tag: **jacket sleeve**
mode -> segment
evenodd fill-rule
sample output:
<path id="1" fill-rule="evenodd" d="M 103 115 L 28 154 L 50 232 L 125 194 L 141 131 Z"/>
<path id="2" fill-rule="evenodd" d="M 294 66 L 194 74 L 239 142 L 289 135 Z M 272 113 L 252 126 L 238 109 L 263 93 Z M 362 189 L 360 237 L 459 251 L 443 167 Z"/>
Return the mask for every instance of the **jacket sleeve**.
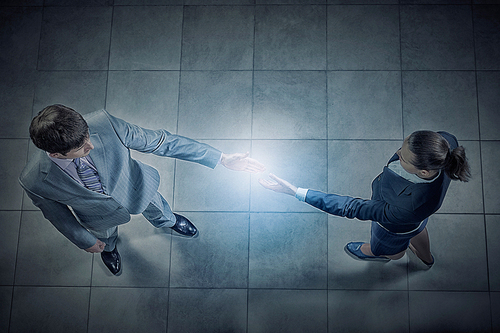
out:
<path id="1" fill-rule="evenodd" d="M 375 200 L 369 200 L 333 194 L 328 194 L 318 191 L 308 190 L 305 200 L 308 204 L 333 215 L 349 218 L 351 219 L 356 218 L 360 220 L 369 220 L 384 223 L 396 224 L 416 222 L 420 222 L 419 218 L 410 211 L 389 204 L 383 201 Z"/>
<path id="2" fill-rule="evenodd" d="M 79 223 L 69 208 L 65 205 L 42 197 L 31 192 L 25 188 L 26 193 L 36 207 L 37 206 L 41 210 L 45 218 L 51 222 L 57 230 L 78 247 L 82 249 L 88 249 L 96 243 L 97 238 L 93 235 Z"/>
<path id="3" fill-rule="evenodd" d="M 172 134 L 163 129 L 157 130 L 149 130 L 127 122 L 111 115 L 105 111 L 105 113 L 119 138 L 126 147 L 135 150 L 146 153 L 151 153 L 160 156 L 170 157 L 197 163 L 204 165 L 211 168 L 215 168 L 219 162 L 222 152 L 210 146 L 182 136 Z"/>

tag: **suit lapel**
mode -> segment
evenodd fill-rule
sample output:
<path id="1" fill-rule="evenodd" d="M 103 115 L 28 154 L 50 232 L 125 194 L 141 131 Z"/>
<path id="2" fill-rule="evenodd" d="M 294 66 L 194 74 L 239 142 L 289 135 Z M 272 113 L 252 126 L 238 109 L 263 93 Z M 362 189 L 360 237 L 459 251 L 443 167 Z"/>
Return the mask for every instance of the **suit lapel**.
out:
<path id="1" fill-rule="evenodd" d="M 83 188 L 79 183 L 61 169 L 47 157 L 45 152 L 42 152 L 41 158 L 39 159 L 40 163 L 40 170 L 41 174 L 44 174 L 43 182 L 49 185 L 46 189 L 51 188 L 56 192 L 60 194 L 67 192 L 67 197 L 73 196 L 77 192 L 82 190 Z"/>

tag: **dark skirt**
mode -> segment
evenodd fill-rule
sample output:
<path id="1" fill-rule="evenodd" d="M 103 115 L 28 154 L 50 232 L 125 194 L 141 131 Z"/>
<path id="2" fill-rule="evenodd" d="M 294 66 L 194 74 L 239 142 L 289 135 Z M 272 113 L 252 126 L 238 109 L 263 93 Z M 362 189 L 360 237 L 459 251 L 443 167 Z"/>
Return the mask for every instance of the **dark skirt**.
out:
<path id="1" fill-rule="evenodd" d="M 384 228 L 376 222 L 372 222 L 371 229 L 371 239 L 370 244 L 372 253 L 377 256 L 386 255 L 394 255 L 406 250 L 410 244 L 410 240 L 424 230 L 428 221 L 427 217 L 417 229 L 406 233 L 394 233 Z"/>

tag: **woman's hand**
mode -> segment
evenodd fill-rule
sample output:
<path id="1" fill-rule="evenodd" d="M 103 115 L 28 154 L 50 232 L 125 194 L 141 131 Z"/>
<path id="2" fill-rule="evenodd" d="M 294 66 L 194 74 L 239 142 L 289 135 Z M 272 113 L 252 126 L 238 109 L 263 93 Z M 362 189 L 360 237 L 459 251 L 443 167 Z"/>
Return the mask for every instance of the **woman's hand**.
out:
<path id="1" fill-rule="evenodd" d="M 268 175 L 272 180 L 259 179 L 259 183 L 264 187 L 268 189 L 279 193 L 283 193 L 295 196 L 295 195 L 297 191 L 297 187 L 282 179 L 278 177 L 273 174 Z"/>

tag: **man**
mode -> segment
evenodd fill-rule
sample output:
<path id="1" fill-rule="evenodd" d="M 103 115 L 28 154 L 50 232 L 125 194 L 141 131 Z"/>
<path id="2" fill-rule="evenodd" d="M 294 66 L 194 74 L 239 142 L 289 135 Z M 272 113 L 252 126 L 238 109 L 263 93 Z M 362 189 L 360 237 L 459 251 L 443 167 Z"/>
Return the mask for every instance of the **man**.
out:
<path id="1" fill-rule="evenodd" d="M 168 204 L 158 191 L 160 178 L 157 170 L 131 158 L 130 149 L 162 156 L 171 157 L 198 163 L 214 169 L 219 163 L 229 169 L 254 173 L 263 171 L 265 166 L 243 154 L 225 154 L 208 145 L 180 136 L 171 134 L 165 130 L 148 130 L 119 119 L 102 110 L 83 116 L 71 108 L 59 104 L 46 107 L 33 119 L 30 128 L 30 138 L 39 149 L 26 165 L 19 179 L 21 185 L 35 205 L 40 208 L 46 218 L 65 236 L 78 247 L 90 253 L 100 253 L 104 263 L 115 276 L 121 272 L 121 259 L 116 246 L 118 225 L 126 223 L 130 220 L 130 214 L 141 214 L 156 227 L 169 227 L 184 236 L 193 237 L 197 235 L 197 229 L 187 218 L 172 212 Z"/>

